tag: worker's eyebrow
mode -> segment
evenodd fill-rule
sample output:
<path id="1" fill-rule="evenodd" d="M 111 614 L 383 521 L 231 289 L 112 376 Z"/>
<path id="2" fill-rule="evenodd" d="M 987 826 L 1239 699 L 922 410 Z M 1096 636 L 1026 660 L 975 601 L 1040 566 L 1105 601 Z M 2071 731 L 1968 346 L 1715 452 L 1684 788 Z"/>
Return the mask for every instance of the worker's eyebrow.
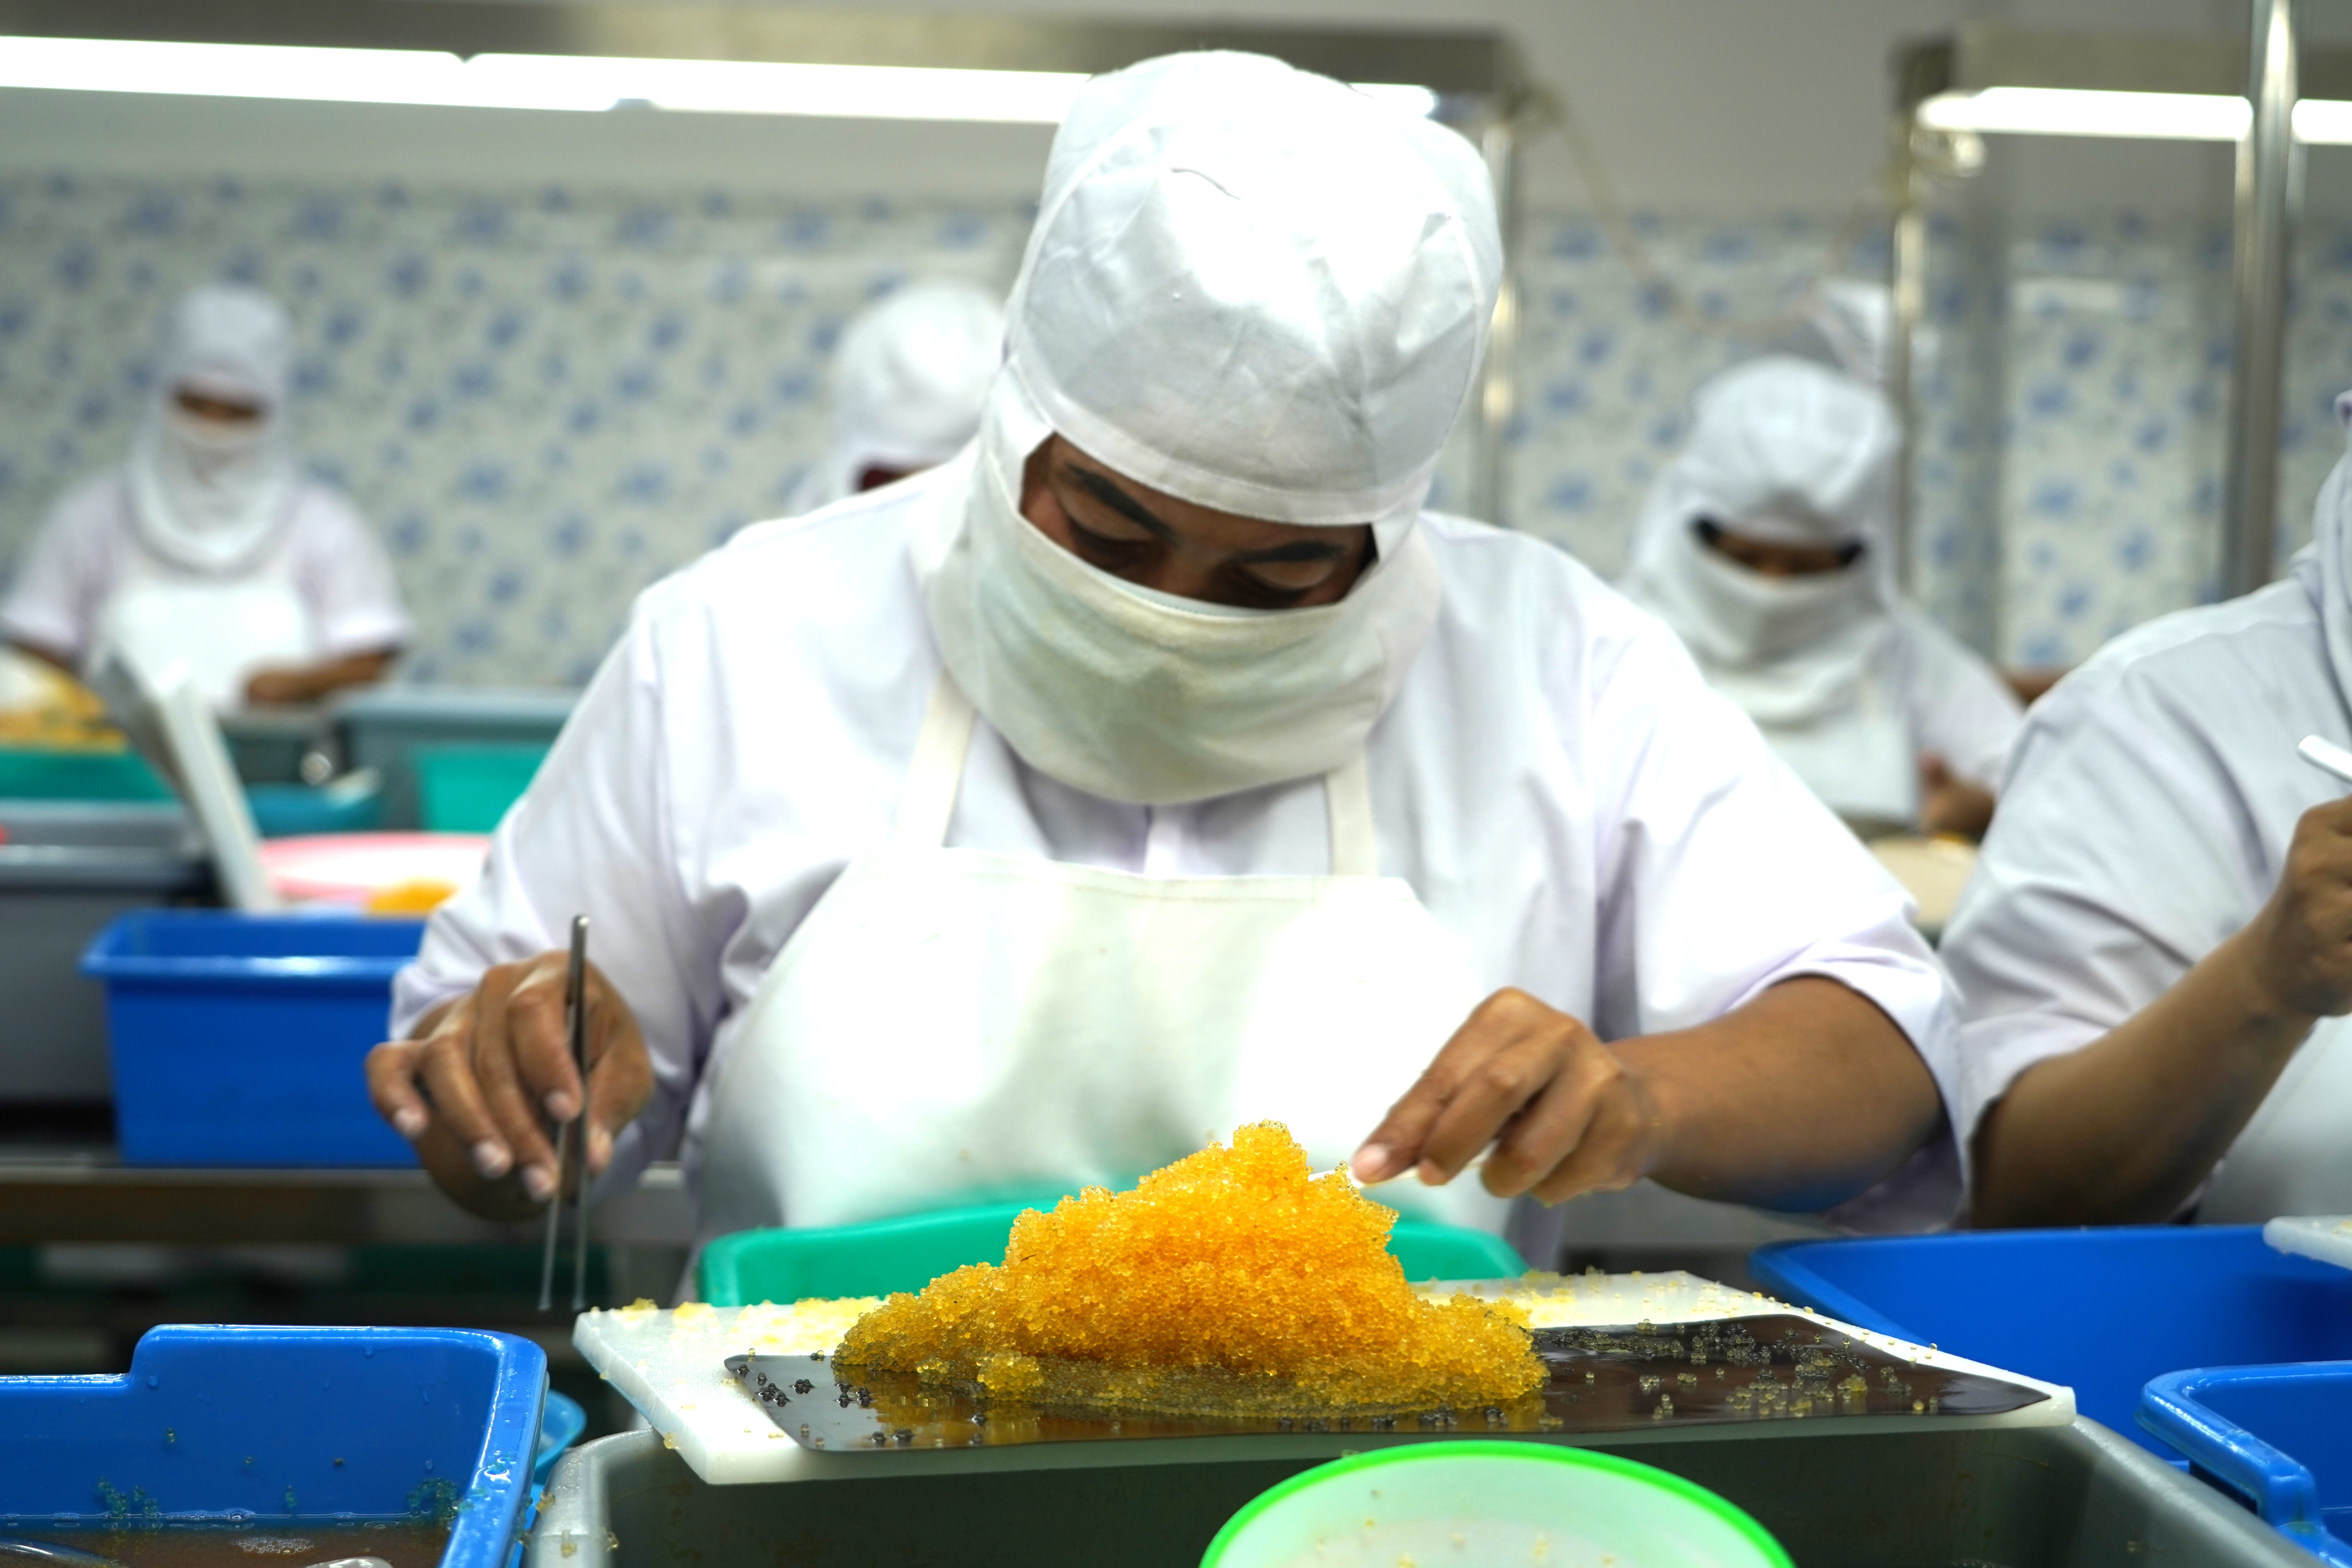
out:
<path id="1" fill-rule="evenodd" d="M 1063 471 L 1100 502 L 1150 531 L 1163 542 L 1173 544 L 1181 542 L 1179 531 L 1158 518 L 1108 475 L 1066 460 Z M 1239 554 L 1230 558 L 1237 565 L 1341 559 L 1348 552 L 1344 543 L 1303 540 L 1264 550 Z"/>
<path id="2" fill-rule="evenodd" d="M 1103 504 L 1151 532 L 1164 542 L 1172 544 L 1181 542 L 1178 531 L 1159 519 L 1107 475 L 1072 462 L 1064 462 L 1064 472 Z"/>

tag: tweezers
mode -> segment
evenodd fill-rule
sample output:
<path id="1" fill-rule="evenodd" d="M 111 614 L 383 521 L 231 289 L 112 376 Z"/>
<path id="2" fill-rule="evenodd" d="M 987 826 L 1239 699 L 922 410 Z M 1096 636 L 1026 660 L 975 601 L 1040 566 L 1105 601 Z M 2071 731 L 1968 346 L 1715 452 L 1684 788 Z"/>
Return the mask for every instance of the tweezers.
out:
<path id="1" fill-rule="evenodd" d="M 551 1310 L 555 1259 L 566 1188 L 564 1179 L 568 1165 L 576 1165 L 571 1188 L 576 1207 L 572 1311 L 586 1310 L 586 1273 L 589 1245 L 589 1184 L 586 1160 L 584 1117 L 587 1099 L 588 1068 L 586 1054 L 585 980 L 588 916 L 576 915 L 572 924 L 566 995 L 566 1018 L 570 1050 L 582 1092 L 579 1109 L 573 1120 L 583 1121 L 575 1158 L 571 1121 L 558 1125 L 556 1146 L 556 1189 L 547 1207 L 538 1310 Z"/>

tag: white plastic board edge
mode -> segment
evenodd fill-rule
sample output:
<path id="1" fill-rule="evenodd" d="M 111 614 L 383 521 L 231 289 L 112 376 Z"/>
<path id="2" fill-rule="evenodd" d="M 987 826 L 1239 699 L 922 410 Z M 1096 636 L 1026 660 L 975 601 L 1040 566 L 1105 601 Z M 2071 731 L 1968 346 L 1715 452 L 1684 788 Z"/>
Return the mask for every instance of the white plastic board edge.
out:
<path id="1" fill-rule="evenodd" d="M 2279 1217 L 2266 1223 L 2262 1233 L 2265 1243 L 2278 1251 L 2307 1257 L 2339 1267 L 2352 1268 L 2352 1215 Z"/>
<path id="2" fill-rule="evenodd" d="M 183 675 L 154 703 L 165 742 L 214 859 L 222 891 L 232 907 L 245 912 L 274 912 L 282 907 L 260 858 L 257 828 L 212 707 L 191 679 Z"/>

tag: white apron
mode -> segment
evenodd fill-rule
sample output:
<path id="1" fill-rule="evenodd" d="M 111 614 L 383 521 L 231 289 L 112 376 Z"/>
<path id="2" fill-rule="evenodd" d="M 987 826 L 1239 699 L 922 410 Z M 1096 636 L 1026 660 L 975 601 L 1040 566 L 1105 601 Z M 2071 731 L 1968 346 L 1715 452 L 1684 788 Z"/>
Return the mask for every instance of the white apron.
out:
<path id="1" fill-rule="evenodd" d="M 233 578 L 196 578 L 164 574 L 140 552 L 132 552 L 133 564 L 102 607 L 92 656 L 110 647 L 160 690 L 176 683 L 179 670 L 193 677 L 204 696 L 215 709 L 240 706 L 247 676 L 267 665 L 309 663 L 317 658 L 319 640 L 310 615 L 291 582 L 271 562 L 259 573 Z"/>
<path id="2" fill-rule="evenodd" d="M 2210 1224 L 2261 1223 L 2281 1215 L 2352 1214 L 2352 1019 L 2324 1019 L 2297 1051 L 2261 1106 L 2221 1160 L 2198 1207 L 2197 1220 Z"/>
<path id="3" fill-rule="evenodd" d="M 942 670 L 909 772 L 890 844 L 854 860 L 772 962 L 750 1005 L 724 1028 L 702 1152 L 698 1224 L 705 1238 L 748 1226 L 840 1225 L 961 1204 L 1049 1199 L 1088 1184 L 1121 1185 L 1259 1119 L 1286 1121 L 1321 1171 L 1349 1156 L 1485 995 L 1470 964 L 1402 879 L 1376 876 L 1369 779 L 1362 758 L 1327 778 L 1333 876 L 1157 878 L 943 846 L 976 716 Z M 1502 1232 L 1510 1205 L 1486 1193 L 1473 1172 L 1441 1190 L 1406 1179 L 1373 1191 L 1405 1213 Z"/>

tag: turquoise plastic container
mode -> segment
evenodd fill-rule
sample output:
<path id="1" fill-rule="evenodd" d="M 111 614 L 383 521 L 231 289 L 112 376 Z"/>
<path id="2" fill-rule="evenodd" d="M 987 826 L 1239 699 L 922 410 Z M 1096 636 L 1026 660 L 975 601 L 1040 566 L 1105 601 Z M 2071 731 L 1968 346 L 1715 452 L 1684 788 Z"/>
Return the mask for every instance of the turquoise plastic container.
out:
<path id="1" fill-rule="evenodd" d="M 919 1290 L 940 1276 L 972 1263 L 1003 1259 L 1015 1218 L 1039 1205 L 1005 1204 L 943 1210 L 842 1227 L 753 1229 L 717 1237 L 704 1248 L 697 1276 L 701 1298 L 712 1305 L 732 1307 L 816 1298 L 864 1297 Z M 1391 1232 L 1390 1247 L 1412 1279 L 1513 1278 L 1527 1271 L 1528 1264 L 1506 1241 L 1484 1232 L 1401 1218 Z"/>
<path id="2" fill-rule="evenodd" d="M 568 1396 L 551 1390 L 546 1394 L 531 1473 L 532 1486 L 543 1488 L 555 1464 L 583 1433 L 587 1420 L 583 1407 Z"/>
<path id="3" fill-rule="evenodd" d="M 418 745 L 411 752 L 411 762 L 416 776 L 422 825 L 425 831 L 483 833 L 493 832 L 509 809 L 524 794 L 551 747 L 545 745 L 516 744 L 512 745 Z"/>
<path id="4" fill-rule="evenodd" d="M 247 784 L 245 791 L 259 836 L 268 838 L 372 831 L 379 826 L 381 789 L 349 790 L 337 786 L 316 787 L 299 784 L 265 783 Z"/>
<path id="5" fill-rule="evenodd" d="M 0 746 L 0 798 L 60 801 L 170 801 L 175 796 L 142 757 L 132 752 L 94 752 Z"/>

